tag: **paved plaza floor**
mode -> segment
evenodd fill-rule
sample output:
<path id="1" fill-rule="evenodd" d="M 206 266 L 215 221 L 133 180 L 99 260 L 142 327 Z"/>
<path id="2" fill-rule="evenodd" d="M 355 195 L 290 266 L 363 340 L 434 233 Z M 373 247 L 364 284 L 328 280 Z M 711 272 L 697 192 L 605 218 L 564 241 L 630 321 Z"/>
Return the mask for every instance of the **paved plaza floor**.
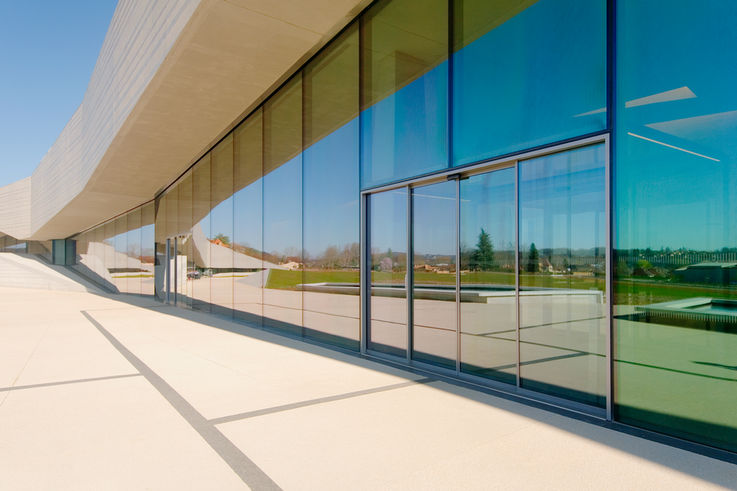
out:
<path id="1" fill-rule="evenodd" d="M 698 489 L 737 488 L 737 465 L 700 455 L 439 379 L 429 374 L 415 373 L 207 315 L 162 305 L 147 298 L 71 291 L 0 287 L 0 489 L 403 489 Z"/>

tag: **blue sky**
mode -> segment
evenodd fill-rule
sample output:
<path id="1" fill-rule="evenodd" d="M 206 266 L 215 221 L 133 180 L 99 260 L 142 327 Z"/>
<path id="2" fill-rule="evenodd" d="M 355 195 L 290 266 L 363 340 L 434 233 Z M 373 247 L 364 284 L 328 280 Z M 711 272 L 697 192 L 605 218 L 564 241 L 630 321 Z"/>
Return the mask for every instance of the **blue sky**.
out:
<path id="1" fill-rule="evenodd" d="M 13 1 L 0 1 L 0 116 L 0 187 L 29 176 L 56 139 L 82 100 L 116 6 L 117 0 L 76 0 L 69 2 L 33 0 Z"/>

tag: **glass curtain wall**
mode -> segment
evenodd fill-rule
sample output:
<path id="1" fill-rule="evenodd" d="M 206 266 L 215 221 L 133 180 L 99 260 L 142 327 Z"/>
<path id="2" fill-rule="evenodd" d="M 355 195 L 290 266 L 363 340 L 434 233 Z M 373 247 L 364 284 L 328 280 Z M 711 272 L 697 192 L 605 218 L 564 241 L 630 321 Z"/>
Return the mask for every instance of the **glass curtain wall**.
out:
<path id="1" fill-rule="evenodd" d="M 263 119 L 264 123 L 263 232 L 264 267 L 263 314 L 263 325 L 281 329 L 298 335 L 302 334 L 302 287 L 303 281 L 302 228 L 302 79 L 301 73 L 291 80 L 264 105 Z"/>
<path id="2" fill-rule="evenodd" d="M 166 211 L 165 215 L 166 231 L 165 244 L 168 239 L 168 267 L 166 280 L 170 294 L 170 301 L 173 303 L 179 302 L 178 293 L 182 290 L 181 285 L 182 279 L 181 268 L 177 268 L 180 257 L 177 252 L 177 241 L 179 230 L 179 193 L 177 188 L 173 188 L 163 197 L 166 201 Z"/>
<path id="3" fill-rule="evenodd" d="M 617 420 L 732 451 L 737 451 L 737 209 L 737 90 L 737 57 L 733 48 L 737 43 L 734 21 L 737 16 L 737 3 L 728 1 L 669 2 L 667 8 L 653 0 L 618 0 L 617 5 L 617 57 L 614 193 L 615 312 L 614 321 L 614 409 Z"/>
<path id="4" fill-rule="evenodd" d="M 460 181 L 460 282 L 461 294 L 460 353 L 461 371 L 478 376 L 509 383 L 516 383 L 517 365 L 517 317 L 515 261 L 516 247 L 516 220 L 515 171 L 513 167 L 468 177 Z"/>
<path id="5" fill-rule="evenodd" d="M 361 95 L 362 182 L 364 188 L 441 169 L 448 166 L 448 134 L 447 130 L 448 108 L 448 0 L 382 0 L 373 6 L 362 18 L 362 55 L 361 76 L 363 91 Z"/>
<path id="6" fill-rule="evenodd" d="M 211 289 L 211 300 L 213 311 L 231 316 L 233 305 L 233 282 L 234 278 L 233 247 L 233 135 L 229 134 L 211 152 L 211 161 L 210 232 L 208 238 L 210 245 L 210 255 L 212 275 L 210 279 Z"/>
<path id="7" fill-rule="evenodd" d="M 192 173 L 192 227 L 193 269 L 188 274 L 191 278 L 192 308 L 207 312 L 211 311 L 211 278 L 213 271 L 210 250 L 210 211 L 211 201 L 210 197 L 211 191 L 211 164 L 210 153 L 207 153 L 194 167 Z"/>
<path id="8" fill-rule="evenodd" d="M 453 165 L 462 165 L 606 129 L 606 0 L 454 0 L 452 76 L 453 111 L 452 115 Z"/>
<path id="9" fill-rule="evenodd" d="M 604 145 L 596 145 L 519 162 L 519 266 L 520 364 L 521 386 L 599 407 L 605 407 L 607 366 L 606 351 L 608 328 L 606 278 L 606 235 L 607 225 L 605 199 L 606 158 Z"/>
<path id="10" fill-rule="evenodd" d="M 155 226 L 154 230 L 155 234 L 155 294 L 157 299 L 163 302 L 167 300 L 166 295 L 166 290 L 167 286 L 164 276 L 167 269 L 167 253 L 166 249 L 167 227 L 167 204 L 168 200 L 166 196 L 161 196 L 156 199 L 155 204 Z"/>
<path id="11" fill-rule="evenodd" d="M 408 340 L 407 272 L 408 254 L 407 246 L 408 242 L 407 232 L 408 194 L 406 187 L 369 195 L 368 200 L 369 231 L 367 248 L 370 258 L 371 281 L 369 293 L 370 297 L 370 317 L 368 321 L 367 349 L 398 356 L 407 356 Z"/>
<path id="12" fill-rule="evenodd" d="M 412 190 L 412 344 L 412 357 L 416 360 L 455 370 L 457 355 L 456 263 L 456 236 L 457 222 L 456 181 L 447 181 L 418 187 Z"/>
<path id="13" fill-rule="evenodd" d="M 192 308 L 192 288 L 194 264 L 192 257 L 193 242 L 191 233 L 193 208 L 193 184 L 192 173 L 188 172 L 181 180 L 174 192 L 178 193 L 177 229 L 175 234 L 176 242 L 177 288 L 177 303 L 182 306 Z"/>
<path id="14" fill-rule="evenodd" d="M 142 208 L 140 226 L 132 214 L 119 224 L 102 225 L 80 236 L 82 264 L 110 286 L 162 296 L 165 238 L 180 234 L 187 262 L 185 294 L 195 308 L 210 310 L 214 304 L 247 320 L 358 349 L 358 183 L 365 189 L 607 130 L 606 51 L 607 0 L 541 0 L 379 0 L 191 170 L 191 211 L 187 189 L 170 192 Z M 734 352 L 737 272 L 736 220 L 735 69 L 734 54 L 722 48 L 737 43 L 731 21 L 737 13 L 732 1 L 670 2 L 665 10 L 657 0 L 618 0 L 613 183 L 615 268 L 614 411 L 620 421 L 736 451 Z M 605 334 L 610 292 L 606 288 L 605 156 L 602 144 L 581 149 L 519 162 L 518 167 L 470 177 L 459 182 L 459 255 L 434 235 L 431 206 L 424 208 L 422 190 L 397 189 L 368 196 L 370 291 L 367 347 L 374 351 L 417 357 L 451 367 L 452 341 L 444 342 L 443 351 L 420 347 L 422 330 L 436 322 L 422 295 L 452 290 L 447 281 L 457 259 L 460 284 L 459 370 L 600 407 L 606 393 Z M 416 304 L 407 305 L 407 284 L 414 274 Z M 414 233 L 417 253 L 407 249 L 408 233 Z M 411 198 L 414 222 L 406 223 Z M 408 345 L 410 322 L 416 343 Z"/>
<path id="15" fill-rule="evenodd" d="M 261 325 L 262 315 L 264 272 L 262 230 L 263 182 L 262 178 L 263 172 L 263 120 L 261 108 L 234 130 L 234 184 L 233 207 L 234 211 L 233 242 L 234 266 L 238 272 L 234 274 L 233 292 L 234 310 L 234 317 Z"/>
<path id="16" fill-rule="evenodd" d="M 154 275 L 156 258 L 155 257 L 155 203 L 151 202 L 141 207 L 141 267 L 142 271 L 141 276 L 141 294 L 146 295 L 155 295 L 155 279 Z"/>
<path id="17" fill-rule="evenodd" d="M 70 266 L 94 283 L 114 292 L 134 294 L 153 295 L 154 268 L 153 253 L 154 244 L 153 229 L 153 202 L 152 202 L 70 238 L 76 241 L 76 264 Z"/>
<path id="18" fill-rule="evenodd" d="M 407 187 L 368 194 L 368 231 L 372 274 L 368 350 L 406 357 L 407 325 L 411 326 L 410 359 L 506 383 L 519 383 L 524 388 L 595 407 L 604 408 L 607 394 L 608 293 L 606 283 L 606 245 L 608 221 L 606 215 L 606 145 L 599 143 L 525 160 L 486 172 L 438 182 L 410 186 L 411 237 L 407 238 Z M 409 321 L 404 284 L 412 284 L 412 306 Z M 460 249 L 461 269 L 456 270 L 456 252 Z M 405 257 L 412 258 L 408 268 Z"/>
<path id="19" fill-rule="evenodd" d="M 303 80 L 304 108 L 303 241 L 304 252 L 303 319 L 305 336 L 334 343 L 355 349 L 359 348 L 360 326 L 359 268 L 360 264 L 359 230 L 359 89 L 359 58 L 358 23 L 351 26 L 311 63 L 304 69 Z"/>
<path id="20" fill-rule="evenodd" d="M 156 237 L 158 261 L 156 281 L 159 298 L 165 300 L 166 276 L 164 267 L 167 238 L 171 244 L 170 267 L 176 262 L 178 274 L 176 284 L 172 275 L 169 280 L 172 293 L 176 285 L 178 304 L 201 310 L 217 312 L 299 335 L 358 350 L 360 338 L 359 248 L 359 34 L 358 23 L 354 23 L 262 106 L 222 140 L 157 200 Z"/>

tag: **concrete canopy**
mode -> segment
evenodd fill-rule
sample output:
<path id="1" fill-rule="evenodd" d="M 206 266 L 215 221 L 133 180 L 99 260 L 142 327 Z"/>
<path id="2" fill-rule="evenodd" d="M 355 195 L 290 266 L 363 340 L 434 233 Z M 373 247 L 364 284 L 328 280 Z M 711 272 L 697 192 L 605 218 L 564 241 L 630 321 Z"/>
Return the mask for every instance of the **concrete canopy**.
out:
<path id="1" fill-rule="evenodd" d="M 252 0 L 120 0 L 82 103 L 29 180 L 0 188 L 0 231 L 24 239 L 45 240 L 70 236 L 149 200 L 184 171 L 349 22 L 370 2 L 366 0 L 274 0 L 267 2 Z M 18 189 L 30 194 L 30 199 L 18 199 Z"/>

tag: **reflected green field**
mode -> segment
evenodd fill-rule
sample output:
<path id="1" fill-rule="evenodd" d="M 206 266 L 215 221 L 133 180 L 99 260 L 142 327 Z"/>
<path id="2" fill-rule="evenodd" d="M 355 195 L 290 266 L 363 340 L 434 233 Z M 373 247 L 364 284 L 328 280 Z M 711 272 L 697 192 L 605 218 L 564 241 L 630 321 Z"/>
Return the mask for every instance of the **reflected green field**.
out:
<path id="1" fill-rule="evenodd" d="M 626 305 L 642 305 L 696 297 L 706 297 L 726 299 L 737 299 L 737 290 L 716 286 L 676 283 L 666 283 L 662 281 L 633 278 L 625 278 L 615 281 L 615 288 L 617 299 L 616 303 Z M 355 271 L 331 270 L 293 271 L 281 270 L 271 270 L 266 288 L 296 290 L 298 285 L 304 283 L 359 283 L 359 273 Z M 543 274 L 520 274 L 521 287 L 560 288 L 586 290 L 594 289 L 605 291 L 605 282 L 603 277 L 584 277 Z M 462 274 L 462 283 L 467 284 L 514 285 L 514 274 L 505 272 L 470 272 Z M 426 285 L 455 285 L 455 275 L 430 272 L 418 272 L 414 274 L 416 283 Z M 404 279 L 390 272 L 372 272 L 373 283 L 402 284 Z"/>

